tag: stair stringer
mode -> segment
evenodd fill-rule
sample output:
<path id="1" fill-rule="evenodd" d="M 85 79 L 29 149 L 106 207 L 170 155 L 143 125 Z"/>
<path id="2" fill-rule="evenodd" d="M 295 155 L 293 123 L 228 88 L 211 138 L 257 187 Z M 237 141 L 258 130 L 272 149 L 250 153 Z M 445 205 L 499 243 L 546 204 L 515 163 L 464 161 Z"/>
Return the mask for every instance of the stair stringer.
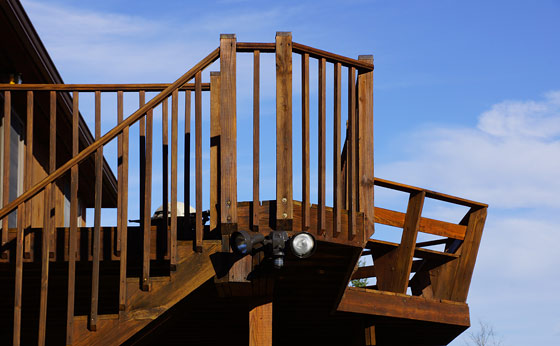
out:
<path id="1" fill-rule="evenodd" d="M 75 318 L 74 325 L 74 345 L 98 345 L 121 344 L 143 328 L 208 280 L 215 276 L 215 272 L 210 257 L 214 253 L 221 251 L 221 240 L 204 240 L 203 245 L 203 251 L 200 253 L 193 251 L 192 241 L 180 241 L 178 245 L 178 257 L 177 270 L 169 277 L 159 278 L 153 278 L 150 291 L 146 292 L 142 291 L 137 278 L 130 280 L 127 284 L 127 305 L 125 311 L 121 313 L 120 317 L 104 318 L 100 314 L 97 326 L 97 331 L 92 332 L 87 329 L 87 319 Z"/>

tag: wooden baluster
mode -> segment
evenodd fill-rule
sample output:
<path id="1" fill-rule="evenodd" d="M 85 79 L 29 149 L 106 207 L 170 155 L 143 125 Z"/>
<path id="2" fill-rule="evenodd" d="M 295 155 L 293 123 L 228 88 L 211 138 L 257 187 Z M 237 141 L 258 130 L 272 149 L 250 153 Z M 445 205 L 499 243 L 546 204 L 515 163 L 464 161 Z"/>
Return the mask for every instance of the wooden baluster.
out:
<path id="1" fill-rule="evenodd" d="M 290 32 L 276 32 L 276 141 L 277 139 L 276 151 L 276 230 L 292 230 L 293 224 L 293 209 L 292 144 L 292 37 Z"/>
<path id="2" fill-rule="evenodd" d="M 185 156 L 184 165 L 184 216 L 184 234 L 189 234 L 191 229 L 192 229 L 190 219 L 190 160 L 191 154 L 190 150 L 191 146 L 191 91 L 187 90 L 185 93 L 185 119 L 184 158 Z"/>
<path id="3" fill-rule="evenodd" d="M 326 229 L 325 209 L 326 195 L 325 197 L 326 152 L 326 88 L 326 60 L 322 57 L 319 61 L 319 67 L 318 71 L 319 75 L 318 80 L 318 206 L 317 229 L 317 235 L 323 235 Z"/>
<path id="4" fill-rule="evenodd" d="M 11 123 L 11 91 L 4 91 L 4 103 L 3 134 L 4 138 L 3 143 L 3 191 L 2 198 L 4 207 L 9 203 L 10 181 L 9 183 L 10 169 L 10 145 Z M 8 240 L 8 231 L 10 214 L 2 219 L 2 248 L 4 248 Z M 8 259 L 9 255 L 8 250 L 4 250 L 1 254 L 1 259 Z"/>
<path id="5" fill-rule="evenodd" d="M 70 214 L 70 219 L 68 263 L 68 287 L 66 337 L 66 345 L 73 345 L 74 313 L 75 291 L 75 264 L 77 251 L 78 213 L 78 182 L 79 176 L 78 165 L 74 165 L 71 169 Z M 75 157 L 79 151 L 79 92 L 73 92 L 73 99 L 72 128 L 72 156 Z"/>
<path id="6" fill-rule="evenodd" d="M 170 244 L 170 267 L 172 271 L 176 271 L 177 257 L 177 184 L 178 180 L 177 173 L 178 137 L 178 89 L 172 92 L 172 107 L 171 130 L 171 207 Z"/>
<path id="7" fill-rule="evenodd" d="M 121 216 L 122 208 L 122 173 L 123 175 L 122 168 L 122 145 L 123 147 L 122 138 L 123 137 L 122 132 L 117 136 L 117 146 L 118 150 L 117 155 L 117 226 L 115 251 L 116 255 L 120 257 L 121 246 L 122 220 Z M 117 94 L 117 123 L 120 123 L 122 120 L 122 116 L 119 112 L 119 102 L 123 101 L 118 99 L 121 95 Z"/>
<path id="8" fill-rule="evenodd" d="M 219 213 L 220 202 L 219 201 L 220 167 L 219 163 L 220 143 L 220 100 L 220 72 L 210 72 L 210 101 L 211 105 L 210 116 L 210 185 L 210 231 L 214 231 L 218 226 L 220 222 Z"/>
<path id="9" fill-rule="evenodd" d="M 34 96 L 33 91 L 27 91 L 27 118 L 26 125 L 25 148 L 25 165 L 24 188 L 25 192 L 32 186 L 33 180 L 33 120 Z M 32 203 L 30 199 L 26 204 L 25 211 L 25 228 L 30 231 L 32 226 Z M 31 234 L 28 234 L 24 239 L 24 258 L 31 259 Z"/>
<path id="10" fill-rule="evenodd" d="M 195 168 L 196 186 L 196 219 L 195 250 L 201 253 L 202 249 L 203 234 L 202 213 L 202 102 L 201 79 L 201 72 L 197 72 L 195 76 L 195 149 L 196 151 L 195 156 L 196 164 Z"/>
<path id="11" fill-rule="evenodd" d="M 359 199 L 358 203 L 359 207 L 359 211 L 364 212 L 365 220 L 364 242 L 372 236 L 374 232 L 374 148 L 373 130 L 374 128 L 373 121 L 373 71 L 366 72 L 362 71 L 358 74 L 357 82 L 358 86 L 358 120 L 356 124 L 358 128 L 358 169 Z M 373 64 L 373 55 L 360 55 L 358 60 L 367 62 Z"/>
<path id="12" fill-rule="evenodd" d="M 259 212 L 260 208 L 259 185 L 259 174 L 260 136 L 260 56 L 260 51 L 256 50 L 255 49 L 253 59 L 254 68 L 253 71 L 253 201 L 252 224 L 252 230 L 257 233 L 259 226 Z"/>
<path id="13" fill-rule="evenodd" d="M 139 190 L 139 205 L 140 227 L 141 231 L 143 232 L 146 221 L 145 210 L 145 197 L 146 193 L 145 189 L 146 173 L 145 169 L 146 153 L 146 115 L 144 114 L 139 120 L 139 173 L 140 177 Z M 142 107 L 145 103 L 145 91 L 141 90 L 139 93 L 139 106 Z"/>
<path id="14" fill-rule="evenodd" d="M 129 148 L 129 127 L 124 127 L 122 135 L 121 161 L 122 165 L 121 170 L 121 178 L 119 179 L 121 207 L 120 212 L 118 212 L 118 216 L 121 220 L 120 224 L 121 228 L 120 236 L 121 238 L 120 257 L 120 272 L 119 303 L 119 311 L 124 311 L 126 306 L 126 291 L 127 253 L 127 235 L 128 227 L 127 223 L 128 211 L 128 182 Z M 123 121 L 123 91 L 118 91 L 117 96 L 117 105 L 118 121 L 119 123 Z"/>
<path id="15" fill-rule="evenodd" d="M 45 186 L 44 195 L 44 214 L 42 238 L 42 260 L 41 283 L 39 321 L 38 344 L 41 346 L 45 344 L 46 330 L 47 305 L 49 266 L 49 256 L 50 238 L 51 230 L 55 227 L 52 221 L 54 218 L 54 210 L 50 210 L 55 204 L 55 186 L 53 182 Z M 50 97 L 49 150 L 49 174 L 54 172 L 56 164 L 56 100 L 57 96 L 55 91 L 50 91 Z"/>
<path id="16" fill-rule="evenodd" d="M 302 55 L 302 135 L 302 231 L 308 231 L 310 227 L 310 160 L 309 156 L 310 152 L 309 137 L 309 54 L 306 53 Z"/>
<path id="17" fill-rule="evenodd" d="M 348 239 L 353 239 L 356 234 L 356 140 L 355 135 L 356 137 L 355 90 L 355 68 L 351 66 L 348 70 L 348 126 L 347 149 L 347 164 L 348 198 L 348 208 L 349 214 L 348 221 L 349 223 L 348 228 L 349 230 Z"/>
<path id="18" fill-rule="evenodd" d="M 333 115 L 334 120 L 333 129 L 333 236 L 338 236 L 341 231 L 341 219 L 342 193 L 343 195 L 341 180 L 341 149 L 340 145 L 341 137 L 341 91 L 340 87 L 341 81 L 341 63 L 334 63 L 334 98 L 333 102 L 334 106 Z"/>
<path id="19" fill-rule="evenodd" d="M 23 203 L 18 206 L 17 213 L 17 223 L 16 246 L 16 255 L 15 278 L 14 314 L 13 329 L 13 345 L 20 345 L 21 319 L 22 295 L 23 260 L 24 215 L 25 211 L 24 205 Z"/>
<path id="20" fill-rule="evenodd" d="M 236 136 L 237 132 L 236 127 L 236 39 L 234 34 L 222 34 L 220 37 L 220 76 L 221 80 L 220 97 L 220 178 L 220 203 L 221 231 L 227 238 L 222 239 L 229 249 L 229 234 L 237 229 L 237 145 Z"/>
<path id="21" fill-rule="evenodd" d="M 161 238 L 166 240 L 162 244 L 155 247 L 161 249 L 163 256 L 167 256 L 168 252 L 167 243 L 168 236 L 169 218 L 168 214 L 169 212 L 168 202 L 169 178 L 168 148 L 169 144 L 168 125 L 168 100 L 167 98 L 162 101 L 162 180 L 162 207 L 163 211 L 162 220 L 163 227 L 160 234 Z"/>
<path id="22" fill-rule="evenodd" d="M 145 165 L 145 170 L 146 178 L 144 182 L 145 184 L 145 195 L 140 197 L 144 199 L 144 213 L 145 221 L 143 225 L 143 234 L 144 238 L 143 243 L 143 260 L 142 283 L 142 290 L 146 291 L 150 291 L 150 270 L 151 248 L 151 243 L 150 239 L 151 233 L 151 201 L 152 179 L 152 155 L 153 133 L 153 108 L 147 111 L 146 120 L 146 142 Z"/>
<path id="23" fill-rule="evenodd" d="M 99 281 L 100 249 L 100 237 L 102 197 L 102 185 L 103 151 L 103 147 L 100 147 L 97 151 L 95 157 L 95 198 L 94 221 L 93 248 L 92 279 L 91 304 L 89 327 L 91 331 L 97 331 L 98 311 Z M 101 95 L 100 91 L 95 91 L 95 137 L 97 141 L 101 136 Z"/>

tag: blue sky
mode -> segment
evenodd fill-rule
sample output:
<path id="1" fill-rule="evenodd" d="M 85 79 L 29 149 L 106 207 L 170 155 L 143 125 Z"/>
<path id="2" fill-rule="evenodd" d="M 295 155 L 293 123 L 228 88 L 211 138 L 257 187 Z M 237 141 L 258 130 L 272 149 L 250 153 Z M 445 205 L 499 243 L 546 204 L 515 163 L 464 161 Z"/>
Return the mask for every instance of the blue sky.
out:
<path id="1" fill-rule="evenodd" d="M 545 1 L 291 1 L 277 2 L 232 0 L 187 2 L 183 1 L 34 1 L 22 0 L 23 4 L 66 83 L 172 82 L 217 46 L 220 33 L 236 33 L 239 41 L 274 42 L 275 31 L 292 31 L 294 41 L 352 57 L 362 54 L 374 54 L 375 172 L 376 176 L 485 202 L 491 205 L 468 301 L 475 330 L 477 320 L 490 322 L 506 345 L 560 345 L 560 281 L 558 277 L 560 225 L 560 57 L 560 1 Z M 247 57 L 238 59 L 238 106 L 240 149 L 244 141 L 250 144 L 251 133 L 245 132 L 251 119 L 250 97 L 251 59 Z M 274 107 L 273 59 L 262 56 L 262 132 L 273 129 Z M 274 172 L 273 152 L 274 142 L 263 146 L 262 197 L 273 198 Z M 426 204 L 424 215 L 457 222 L 463 210 L 436 203 Z M 250 150 L 240 155 L 240 199 L 250 199 L 250 163 Z M 403 197 L 376 190 L 376 205 L 403 209 Z M 298 92 L 299 66 L 294 62 L 294 118 L 299 110 Z M 311 83 L 316 86 L 316 65 L 311 64 Z M 137 101 L 129 100 L 126 111 L 133 112 Z M 103 125 L 104 132 L 115 125 L 108 119 Z M 294 197 L 299 200 L 299 183 L 296 178 Z M 84 108 L 92 102 L 85 97 L 80 99 Z M 385 229 L 380 228 L 377 234 L 391 237 Z M 465 340 L 461 336 L 452 345 L 462 345 Z M 314 113 L 316 96 L 312 94 L 311 105 Z M 113 109 L 111 96 L 104 104 Z M 202 127 L 207 133 L 209 124 L 206 120 Z"/>

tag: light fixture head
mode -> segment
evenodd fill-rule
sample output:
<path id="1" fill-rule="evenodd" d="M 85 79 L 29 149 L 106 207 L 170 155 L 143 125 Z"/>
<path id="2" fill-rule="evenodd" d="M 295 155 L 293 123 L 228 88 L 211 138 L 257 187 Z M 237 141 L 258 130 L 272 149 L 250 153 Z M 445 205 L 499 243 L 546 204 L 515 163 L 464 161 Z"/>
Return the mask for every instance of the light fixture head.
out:
<path id="1" fill-rule="evenodd" d="M 233 233 L 231 237 L 230 242 L 233 251 L 239 254 L 244 255 L 250 254 L 253 252 L 255 245 L 264 241 L 264 237 L 262 234 L 258 233 L 244 231 L 242 230 Z"/>
<path id="2" fill-rule="evenodd" d="M 293 236 L 290 240 L 290 247 L 293 254 L 297 257 L 302 258 L 306 258 L 311 256 L 315 251 L 316 247 L 316 243 L 315 239 L 312 234 L 306 232 L 302 232 Z"/>

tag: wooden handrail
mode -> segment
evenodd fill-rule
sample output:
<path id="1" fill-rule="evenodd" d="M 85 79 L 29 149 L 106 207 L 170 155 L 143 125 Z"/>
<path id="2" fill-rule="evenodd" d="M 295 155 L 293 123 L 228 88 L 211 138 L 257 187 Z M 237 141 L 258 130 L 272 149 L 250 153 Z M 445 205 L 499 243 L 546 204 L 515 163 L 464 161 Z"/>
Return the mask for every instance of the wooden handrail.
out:
<path id="1" fill-rule="evenodd" d="M 319 49 L 304 45 L 299 43 L 293 42 L 293 53 L 307 54 L 311 57 L 319 59 L 324 58 L 327 62 L 334 63 L 339 63 L 343 66 L 348 67 L 354 67 L 357 69 L 365 71 L 373 71 L 374 65 L 370 63 L 347 57 Z M 237 52 L 252 52 L 257 50 L 263 53 L 275 53 L 275 43 L 265 43 L 243 42 L 237 42 Z"/>
<path id="2" fill-rule="evenodd" d="M 99 148 L 106 144 L 113 139 L 126 128 L 130 126 L 140 119 L 149 110 L 154 108 L 166 98 L 170 96 L 173 91 L 179 88 L 194 77 L 196 73 L 202 70 L 218 59 L 220 55 L 220 49 L 217 48 L 182 76 L 170 85 L 118 125 L 83 150 L 76 156 L 64 164 L 42 180 L 0 210 L 0 220 L 17 208 L 17 206 L 33 197 L 51 183 L 62 176 L 72 167 L 78 164 L 95 152 Z"/>
<path id="3" fill-rule="evenodd" d="M 0 84 L 0 91 L 69 91 L 92 92 L 96 91 L 109 92 L 116 92 L 120 91 L 129 92 L 136 92 L 143 90 L 147 92 L 162 91 L 171 85 L 167 83 L 139 83 L 134 84 Z M 195 89 L 195 83 L 186 83 L 177 89 L 182 91 Z M 210 91 L 210 83 L 201 83 L 202 91 Z"/>
<path id="4" fill-rule="evenodd" d="M 483 203 L 470 200 L 454 196 L 433 191 L 413 186 L 378 178 L 375 178 L 374 183 L 375 185 L 387 188 L 404 192 L 417 192 L 424 191 L 426 194 L 426 198 L 429 198 L 469 207 L 478 208 L 485 208 L 489 206 Z"/>

